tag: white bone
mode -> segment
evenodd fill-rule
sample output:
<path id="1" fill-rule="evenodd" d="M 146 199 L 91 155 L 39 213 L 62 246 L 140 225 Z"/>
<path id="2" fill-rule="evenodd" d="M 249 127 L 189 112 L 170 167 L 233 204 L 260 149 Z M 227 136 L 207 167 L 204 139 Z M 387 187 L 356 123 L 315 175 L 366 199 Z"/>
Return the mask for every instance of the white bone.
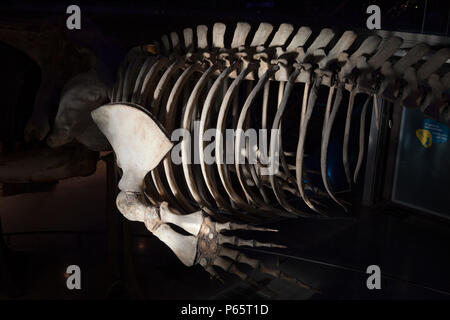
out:
<path id="1" fill-rule="evenodd" d="M 191 146 L 190 141 L 188 141 L 188 137 L 184 137 L 181 143 L 182 165 L 184 177 L 189 191 L 197 203 L 201 206 L 205 206 L 208 202 L 202 196 L 197 187 L 196 179 L 194 178 L 193 167 L 190 160 Z M 217 69 L 217 65 L 212 65 L 205 71 L 197 82 L 191 93 L 185 108 L 182 119 L 182 127 L 190 132 L 191 130 L 191 125 L 196 105 L 201 93 L 205 86 L 207 81 L 213 72 Z"/>
<path id="2" fill-rule="evenodd" d="M 163 131 L 153 119 L 143 111 L 133 106 L 122 104 L 112 104 L 100 107 L 92 112 L 92 117 L 99 128 L 107 138 L 116 153 L 118 165 L 123 169 L 123 175 L 119 183 L 119 189 L 123 191 L 138 192 L 143 192 L 143 183 L 145 175 L 159 164 L 166 154 L 171 150 L 172 144 Z"/>
<path id="3" fill-rule="evenodd" d="M 178 99 L 183 88 L 194 72 L 200 69 L 200 65 L 191 65 L 183 71 L 182 75 L 178 78 L 171 91 L 166 104 L 165 127 L 170 133 L 174 129 L 175 123 L 175 117 L 171 116 L 177 113 L 177 107 L 179 106 Z M 188 199 L 180 188 L 175 175 L 170 156 L 166 156 L 164 160 L 164 169 L 166 178 L 172 193 L 185 210 L 190 211 L 194 210 L 194 208 L 190 203 Z M 155 175 L 159 173 L 156 171 Z"/>
<path id="4" fill-rule="evenodd" d="M 315 50 L 321 49 L 327 46 L 330 41 L 331 41 L 335 34 L 333 30 L 328 28 L 324 28 L 313 42 L 308 48 L 306 52 L 306 56 L 314 54 Z"/>
<path id="5" fill-rule="evenodd" d="M 248 67 L 241 71 L 239 75 L 232 83 L 229 87 L 222 102 L 219 112 L 216 128 L 218 133 L 216 136 L 216 163 L 220 179 L 225 190 L 228 195 L 233 201 L 241 207 L 250 211 L 252 208 L 235 190 L 229 175 L 228 172 L 227 166 L 224 159 L 224 140 L 223 136 L 226 126 L 226 121 L 231 101 L 234 95 L 237 95 L 240 86 L 243 80 L 249 72 L 251 72 L 257 66 L 253 65 L 249 65 Z"/>
<path id="6" fill-rule="evenodd" d="M 200 25 L 198 26 L 197 27 L 197 32 L 198 48 L 201 49 L 208 49 L 207 36 L 208 27 L 205 25 Z"/>
<path id="7" fill-rule="evenodd" d="M 158 76 L 158 72 L 164 68 L 169 63 L 169 59 L 165 57 L 160 56 L 155 63 L 152 64 L 152 65 L 144 77 L 142 87 L 139 96 L 138 104 L 143 105 L 147 103 L 148 97 L 153 97 L 153 94 L 158 81 L 156 81 L 156 77 Z"/>
<path id="8" fill-rule="evenodd" d="M 291 34 L 293 32 L 294 28 L 291 24 L 283 23 L 276 32 L 272 40 L 269 45 L 269 47 L 274 47 L 283 46 Z"/>
<path id="9" fill-rule="evenodd" d="M 232 49 L 236 49 L 240 47 L 245 45 L 245 41 L 249 32 L 250 32 L 251 28 L 250 24 L 241 22 L 238 22 L 234 33 L 232 41 L 231 46 Z"/>
<path id="10" fill-rule="evenodd" d="M 300 47 L 304 46 L 304 45 L 310 36 L 312 32 L 312 30 L 308 27 L 303 26 L 299 29 L 297 33 L 294 37 L 289 45 L 288 44 L 287 50 L 288 52 L 293 51 L 297 48 Z"/>
<path id="11" fill-rule="evenodd" d="M 157 60 L 153 58 L 155 57 L 148 57 L 143 64 L 140 69 L 136 79 L 134 89 L 133 89 L 131 102 L 135 103 L 139 102 L 143 84 L 145 79 L 145 75 L 147 74 L 149 70 L 156 61 Z"/>
<path id="12" fill-rule="evenodd" d="M 395 52 L 401 45 L 403 41 L 404 40 L 398 37 L 391 37 L 385 41 L 381 44 L 379 49 L 368 61 L 369 66 L 371 66 L 372 70 L 375 70 L 382 66 L 383 63 L 392 56 Z"/>
<path id="13" fill-rule="evenodd" d="M 431 74 L 436 72 L 450 57 L 450 48 L 443 48 L 438 51 L 428 60 L 421 66 L 417 72 L 417 76 L 420 82 L 428 78 Z"/>
<path id="14" fill-rule="evenodd" d="M 193 30 L 190 28 L 186 28 L 183 30 L 183 34 L 185 46 L 187 52 L 192 52 L 193 50 Z"/>
<path id="15" fill-rule="evenodd" d="M 257 84 L 248 96 L 241 110 L 236 130 L 237 134 L 235 142 L 235 167 L 239 182 L 247 198 L 251 200 L 252 202 L 261 206 L 262 202 L 254 194 L 244 181 L 241 170 L 243 166 L 241 166 L 240 159 L 240 148 L 242 148 L 242 136 L 240 133 L 242 132 L 245 120 L 248 112 L 251 107 L 254 100 L 256 96 L 261 90 L 264 86 L 265 82 L 274 74 L 276 70 L 272 67 L 271 69 L 267 70 L 263 77 L 259 79 Z"/>
<path id="16" fill-rule="evenodd" d="M 319 66 L 320 68 L 324 68 L 329 64 L 338 58 L 339 54 L 340 54 L 348 49 L 356 39 L 356 34 L 352 31 L 345 31 L 334 47 L 330 51 L 326 57 L 327 58 L 320 61 Z"/>
<path id="17" fill-rule="evenodd" d="M 270 35 L 273 29 L 273 27 L 271 24 L 262 22 L 264 23 L 260 23 L 259 27 L 258 28 L 250 45 L 252 47 L 263 46 Z"/>
<path id="18" fill-rule="evenodd" d="M 401 74 L 409 67 L 413 64 L 420 60 L 430 49 L 428 45 L 424 44 L 418 44 L 409 50 L 408 53 L 397 62 L 395 64 L 393 68 L 395 72 L 396 76 Z"/>
<path id="19" fill-rule="evenodd" d="M 171 229 L 169 225 L 163 224 L 152 233 L 157 237 L 169 247 L 176 255 L 184 265 L 189 266 L 194 266 L 197 249 L 197 238 L 193 236 L 185 236 L 178 233 Z"/>
<path id="20" fill-rule="evenodd" d="M 195 236 L 197 236 L 200 231 L 201 226 L 203 221 L 203 215 L 202 211 L 198 211 L 190 214 L 182 215 L 174 214 L 168 206 L 167 202 L 163 202 L 160 206 L 160 216 L 162 221 L 166 223 L 171 223 L 178 226 L 182 228 L 186 231 Z"/>
<path id="21" fill-rule="evenodd" d="M 178 34 L 176 32 L 172 32 L 170 33 L 170 37 L 172 44 L 172 46 L 175 52 L 180 53 L 181 51 L 180 44 L 180 40 Z"/>
<path id="22" fill-rule="evenodd" d="M 130 95 L 131 97 L 136 83 L 136 82 L 139 72 L 143 67 L 143 65 L 145 62 L 145 57 L 141 55 L 132 60 L 129 65 L 126 71 L 122 89 L 122 95 L 119 101 L 130 101 Z"/>
<path id="23" fill-rule="evenodd" d="M 159 113 L 161 101 L 164 95 L 165 90 L 170 83 L 171 78 L 185 63 L 180 59 L 174 61 L 164 72 L 159 80 L 157 85 L 153 93 L 152 107 L 151 111 L 156 115 Z"/>
<path id="24" fill-rule="evenodd" d="M 364 40 L 360 46 L 346 61 L 345 65 L 341 69 L 339 73 L 339 79 L 343 80 L 350 74 L 352 70 L 356 65 L 359 58 L 364 55 L 371 54 L 378 46 L 381 40 L 382 39 L 378 36 L 373 35 Z"/>
<path id="25" fill-rule="evenodd" d="M 189 266 L 194 265 L 197 251 L 197 238 L 193 236 L 188 236 L 182 235 L 173 230 L 167 223 L 159 218 L 157 207 L 145 205 L 142 194 L 138 193 L 122 192 L 116 197 L 116 203 L 117 207 L 124 217 L 132 221 L 139 221 L 145 223 L 146 227 L 150 231 L 170 248 L 184 265 Z M 203 221 L 199 219 L 198 213 L 194 215 L 183 220 L 185 226 L 192 231 L 196 230 L 194 225 L 198 224 L 199 230 Z M 168 211 L 168 206 L 163 206 L 161 211 L 166 211 L 163 216 L 173 220 L 173 216 Z"/>
<path id="26" fill-rule="evenodd" d="M 234 64 L 223 71 L 220 76 L 216 79 L 214 83 L 210 89 L 206 98 L 204 104 L 202 111 L 200 120 L 199 137 L 199 141 L 200 149 L 199 156 L 202 173 L 209 192 L 221 207 L 228 208 L 227 202 L 223 199 L 221 195 L 218 191 L 215 176 L 211 171 L 211 166 L 209 166 L 205 163 L 204 152 L 204 135 L 209 118 L 211 115 L 212 103 L 218 93 L 220 87 L 228 74 L 234 70 L 239 64 Z"/>
<path id="27" fill-rule="evenodd" d="M 226 29 L 226 25 L 222 23 L 215 23 L 213 26 L 213 47 L 216 48 L 223 48 L 225 47 L 224 42 L 224 37 Z"/>

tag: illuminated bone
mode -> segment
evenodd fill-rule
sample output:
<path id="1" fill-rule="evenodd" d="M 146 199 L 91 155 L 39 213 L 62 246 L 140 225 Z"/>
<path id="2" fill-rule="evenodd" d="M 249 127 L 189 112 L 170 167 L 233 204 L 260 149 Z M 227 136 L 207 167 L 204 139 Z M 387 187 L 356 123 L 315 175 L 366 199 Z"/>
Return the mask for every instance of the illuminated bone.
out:
<path id="1" fill-rule="evenodd" d="M 269 45 L 268 51 L 273 50 L 277 59 L 273 60 L 270 60 L 270 53 L 263 57 L 263 55 L 255 55 L 255 57 L 260 56 L 261 58 L 261 64 L 259 70 L 259 77 L 263 76 L 268 69 L 269 63 L 277 63 L 279 68 L 276 71 L 273 78 L 279 81 L 278 100 L 277 104 L 279 109 L 283 97 L 285 82 L 279 80 L 286 78 L 286 75 L 293 65 L 289 63 L 289 58 L 291 62 L 293 57 L 281 57 L 286 53 L 282 47 L 283 47 L 294 29 L 292 25 L 284 23 L 278 29 L 275 33 Z M 269 205 L 269 200 L 263 187 L 259 167 L 255 165 L 254 167 L 250 166 L 250 172 L 254 182 L 265 203 Z M 270 85 L 270 81 L 267 81 L 264 85 L 262 115 L 262 128 L 267 129 L 267 118 L 269 95 Z M 286 160 L 282 151 L 279 154 L 279 155 L 283 168 L 287 168 Z M 279 192 L 278 188 L 273 190 L 273 191 L 279 201 Z M 303 41 L 301 38 L 297 37 L 296 41 L 299 45 Z M 280 144 L 280 149 L 282 149 L 280 136 L 277 143 Z M 307 36 L 306 30 L 303 28 L 303 36 Z M 275 129 L 281 131 L 281 124 Z M 268 163 L 268 159 L 262 159 L 264 163 Z M 278 163 L 272 163 L 272 165 L 278 166 Z M 288 170 L 285 171 L 289 174 Z M 255 150 L 256 153 L 259 150 Z"/>
<path id="2" fill-rule="evenodd" d="M 125 84 L 125 75 L 128 71 L 129 68 L 133 68 L 133 64 L 128 61 L 133 59 L 133 57 L 146 58 L 147 62 L 149 57 L 142 55 L 142 50 L 138 47 L 131 50 L 118 72 L 118 80 L 113 89 L 113 98 L 112 102 L 119 102 L 124 100 L 123 93 L 125 86 L 134 87 L 132 101 L 139 101 L 138 105 L 145 105 L 149 109 L 153 111 L 150 106 L 155 104 L 154 100 L 153 100 L 157 86 L 157 84 L 164 83 L 167 79 L 163 81 L 160 79 L 159 74 L 163 74 L 163 78 L 167 78 L 167 66 L 173 63 L 167 57 L 161 56 L 156 56 L 155 59 L 151 59 L 149 71 L 140 72 L 136 80 L 136 84 L 131 83 Z M 145 192 L 150 195 L 149 199 L 154 204 L 163 201 L 151 181 L 147 180 Z M 139 90 L 140 83 L 142 80 L 142 86 Z M 171 71 L 175 68 L 172 66 Z"/>
<path id="3" fill-rule="evenodd" d="M 262 22 L 259 26 L 250 45 L 252 47 L 260 47 L 264 45 L 271 33 L 273 29 L 273 27 L 271 24 Z"/>
<path id="4" fill-rule="evenodd" d="M 238 49 L 244 46 L 245 45 L 245 41 L 249 32 L 250 32 L 251 28 L 250 24 L 241 22 L 238 22 L 236 27 L 235 30 L 231 44 L 231 49 Z"/>
<path id="5" fill-rule="evenodd" d="M 207 36 L 208 28 L 206 25 L 200 25 L 198 26 L 197 27 L 197 46 L 200 51 L 206 51 L 208 48 Z"/>
<path id="6" fill-rule="evenodd" d="M 143 183 L 145 175 L 150 171 L 155 168 L 172 147 L 172 144 L 163 131 L 153 119 L 142 110 L 134 106 L 123 104 L 111 104 L 100 107 L 92 112 L 92 117 L 99 128 L 109 141 L 116 154 L 118 166 L 123 169 L 123 174 L 119 183 L 119 189 L 123 191 L 143 193 Z"/>
<path id="7" fill-rule="evenodd" d="M 224 146 L 223 138 L 225 131 L 226 120 L 229 110 L 231 99 L 238 93 L 239 87 L 249 73 L 257 69 L 257 64 L 251 64 L 241 71 L 239 75 L 232 83 L 228 89 L 220 107 L 219 112 L 216 129 L 218 133 L 216 136 L 216 161 L 221 181 L 227 193 L 233 201 L 249 211 L 253 211 L 253 207 L 246 202 L 235 190 L 229 176 L 228 168 L 225 163 Z"/>
<path id="8" fill-rule="evenodd" d="M 308 206 L 311 209 L 320 214 L 323 214 L 323 211 L 315 206 L 310 200 L 308 196 L 305 191 L 303 175 L 304 147 L 307 129 L 315 104 L 317 97 L 318 88 L 321 80 L 320 78 L 316 78 L 316 79 L 311 87 L 308 98 L 308 102 L 304 116 L 301 120 L 300 134 L 297 147 L 296 160 L 296 174 L 297 184 L 301 195 L 303 200 Z"/>
<path id="9" fill-rule="evenodd" d="M 178 78 L 171 91 L 166 105 L 165 113 L 165 127 L 168 132 L 172 132 L 175 128 L 174 114 L 178 112 L 177 108 L 180 104 L 178 98 L 187 82 L 194 73 L 195 72 L 200 70 L 200 64 L 194 64 L 185 69 L 180 77 Z M 193 211 L 195 208 L 191 205 L 190 200 L 183 192 L 179 186 L 175 177 L 172 161 L 170 155 L 167 155 L 163 162 L 165 175 L 169 185 L 169 187 L 173 195 L 186 212 Z M 155 175 L 159 175 L 158 171 L 155 171 Z"/>
<path id="10" fill-rule="evenodd" d="M 253 101 L 258 94 L 264 86 L 266 81 L 269 81 L 269 78 L 275 73 L 278 68 L 272 67 L 271 69 L 267 70 L 263 77 L 259 80 L 255 87 L 247 98 L 241 111 L 238 122 L 236 130 L 237 135 L 235 145 L 235 166 L 238 179 L 244 192 L 246 196 L 253 204 L 261 206 L 262 202 L 247 185 L 243 179 L 241 168 L 242 164 L 240 153 L 241 154 L 243 130 L 244 122 L 246 118 L 248 111 L 252 105 Z"/>
<path id="11" fill-rule="evenodd" d="M 318 65 L 321 70 L 321 75 L 327 75 L 330 80 L 329 85 L 330 89 L 329 91 L 325 113 L 325 118 L 323 127 L 324 129 L 327 125 L 329 114 L 331 111 L 331 104 L 334 92 L 335 85 L 332 81 L 333 74 L 334 70 L 329 70 L 331 64 L 335 62 L 338 58 L 340 54 L 348 49 L 356 39 L 356 34 L 351 31 L 345 31 L 336 44 L 326 56 L 318 62 Z M 324 176 L 324 171 L 322 168 L 322 178 L 325 185 L 328 193 L 333 200 L 346 210 L 346 208 L 335 196 L 331 190 L 329 183 L 328 178 Z M 305 130 L 303 136 L 306 135 L 307 126 L 307 122 L 306 123 L 302 121 L 303 127 L 301 130 Z M 307 194 L 301 192 L 302 196 Z M 305 118 L 306 121 L 309 119 Z M 302 132 L 300 134 L 302 137 Z M 323 159 L 323 156 L 320 157 Z M 298 172 L 297 177 L 298 179 Z M 300 146 L 300 140 L 299 143 Z"/>
<path id="12" fill-rule="evenodd" d="M 225 209 L 232 210 L 231 206 L 227 202 L 218 191 L 217 185 L 214 173 L 212 171 L 212 166 L 205 163 L 204 150 L 204 136 L 207 125 L 212 121 L 209 121 L 212 114 L 213 101 L 218 93 L 219 88 L 223 85 L 223 82 L 231 71 L 237 68 L 238 64 L 235 64 L 225 69 L 215 81 L 210 89 L 203 105 L 200 121 L 199 134 L 199 144 L 200 148 L 199 153 L 199 157 L 202 173 L 209 192 L 219 205 Z"/>
<path id="13" fill-rule="evenodd" d="M 193 142 L 188 135 L 188 137 L 183 137 L 181 144 L 182 165 L 184 177 L 189 191 L 191 195 L 200 206 L 207 208 L 213 206 L 208 204 L 209 202 L 207 198 L 197 186 L 196 180 L 194 176 L 193 166 L 191 163 L 191 143 Z M 212 65 L 205 71 L 203 73 L 201 77 L 196 84 L 190 95 L 182 117 L 182 128 L 188 132 L 192 132 L 191 123 L 192 125 L 195 108 L 198 102 L 201 92 L 204 90 L 208 80 L 218 67 L 218 65 Z"/>
<path id="14" fill-rule="evenodd" d="M 168 206 L 155 207 L 146 205 L 143 195 L 143 184 L 145 175 L 151 170 L 155 168 L 172 146 L 163 131 L 147 113 L 134 106 L 122 104 L 113 104 L 100 107 L 92 112 L 93 119 L 103 133 L 108 139 L 116 154 L 118 166 L 124 170 L 119 185 L 120 192 L 116 200 L 119 211 L 129 220 L 144 222 L 146 226 L 153 234 L 170 247 L 184 265 L 189 266 L 194 265 L 197 248 L 197 239 L 193 236 L 184 236 L 174 231 L 164 220 L 165 219 L 172 223 L 178 222 L 181 226 L 192 232 L 198 231 L 201 225 L 199 214 L 181 217 L 177 220 L 167 212 Z"/>
<path id="15" fill-rule="evenodd" d="M 195 262 L 197 247 L 197 239 L 193 236 L 182 235 L 176 232 L 166 223 L 161 220 L 161 209 L 154 206 L 149 206 L 146 204 L 142 194 L 138 193 L 122 191 L 119 194 L 116 199 L 116 205 L 120 212 L 129 220 L 143 222 L 149 231 L 150 231 L 163 242 L 173 251 L 183 264 L 187 266 L 192 266 Z M 197 221 L 191 221 L 195 224 Z"/>
<path id="16" fill-rule="evenodd" d="M 165 117 L 165 112 L 160 112 L 163 98 L 164 94 L 170 89 L 169 85 L 172 78 L 185 64 L 185 60 L 179 57 L 177 57 L 169 67 L 165 71 L 159 80 L 153 94 L 153 97 L 150 104 L 150 111 L 155 115 L 161 114 L 162 117 Z M 157 192 L 161 198 L 167 201 L 173 199 L 173 195 L 166 188 L 157 171 L 158 169 L 151 172 L 151 178 Z M 161 118 L 157 119 L 163 122 L 165 118 Z"/>
<path id="17" fill-rule="evenodd" d="M 296 68 L 292 73 L 286 86 L 283 97 L 280 103 L 274 118 L 272 126 L 272 129 L 280 128 L 282 117 L 286 108 L 287 102 L 289 98 L 292 91 L 295 80 L 300 72 L 300 69 Z M 289 203 L 286 198 L 282 190 L 279 182 L 276 175 L 269 175 L 269 181 L 277 200 L 282 207 L 289 212 L 293 213 L 300 216 L 308 216 L 308 214 L 296 208 Z M 278 134 L 273 134 L 271 138 L 269 150 L 269 159 L 274 159 L 276 155 L 282 153 L 281 148 L 277 147 L 281 137 L 279 137 L 280 131 L 274 131 Z M 285 172 L 289 172 L 289 169 Z"/>
<path id="18" fill-rule="evenodd" d="M 141 94 L 145 79 L 146 75 L 148 74 L 150 70 L 153 66 L 159 59 L 158 59 L 154 57 L 147 57 L 142 65 L 138 70 L 139 72 L 137 75 L 136 80 L 134 84 L 134 88 L 132 92 L 131 102 L 134 103 L 139 103 L 140 101 Z"/>
<path id="19" fill-rule="evenodd" d="M 165 57 L 158 57 L 156 62 L 152 64 L 150 68 L 144 77 L 142 85 L 140 94 L 134 99 L 140 105 L 146 105 L 149 96 L 152 97 L 157 83 L 156 79 L 159 72 L 165 68 L 170 61 Z"/>
<path id="20" fill-rule="evenodd" d="M 386 97 L 390 96 L 392 100 L 395 100 L 398 94 L 399 87 L 398 82 L 399 78 L 401 79 L 403 73 L 407 69 L 419 61 L 427 54 L 430 49 L 428 45 L 424 44 L 418 44 L 412 48 L 399 60 L 391 67 L 389 62 L 386 62 L 383 66 L 381 72 L 384 77 L 384 79 L 378 91 L 378 93 Z M 387 70 L 384 72 L 385 66 L 388 66 Z"/>
<path id="21" fill-rule="evenodd" d="M 384 42 L 372 57 L 370 57 L 366 63 L 364 58 L 360 59 L 363 72 L 358 79 L 356 87 L 352 87 L 347 110 L 343 146 L 343 163 L 348 185 L 351 186 L 351 173 L 348 158 L 348 147 L 351 123 L 351 115 L 352 115 L 355 97 L 358 92 L 367 92 L 372 95 L 374 80 L 372 77 L 372 72 L 382 66 L 385 61 L 391 57 L 401 45 L 403 40 L 398 37 L 391 37 Z M 374 109 L 377 114 L 376 118 L 378 124 L 378 109 L 376 103 L 374 104 Z M 374 95 L 374 103 L 376 98 Z"/>
<path id="22" fill-rule="evenodd" d="M 418 70 L 412 67 L 408 68 L 405 72 L 404 77 L 408 84 L 403 93 L 402 100 L 405 107 L 412 108 L 417 108 L 420 104 L 420 102 L 423 97 L 422 88 L 420 87 L 421 83 L 428 79 L 431 75 L 439 70 L 441 66 L 445 64 L 450 57 L 450 48 L 443 48 L 434 53 L 427 61 L 420 66 Z"/>
<path id="23" fill-rule="evenodd" d="M 363 161 L 365 145 L 365 131 L 366 115 L 368 107 L 368 103 L 370 102 L 370 97 L 371 96 L 367 97 L 362 109 L 361 113 L 360 122 L 360 127 L 359 146 L 359 150 L 357 163 L 354 174 L 353 179 L 353 181 L 356 185 L 357 181 L 358 175 L 362 165 Z"/>
<path id="24" fill-rule="evenodd" d="M 322 79 L 316 78 L 313 85 L 310 89 L 309 81 L 311 81 L 311 74 L 309 70 L 305 72 L 300 72 L 297 81 L 301 81 L 305 82 L 301 114 L 299 139 L 298 141 L 296 155 L 296 178 L 298 187 L 303 200 L 308 206 L 310 208 L 318 213 L 322 213 L 309 199 L 308 195 L 305 192 L 305 187 L 303 179 L 303 170 L 304 146 L 307 128 L 311 114 L 315 105 L 315 100 L 317 97 L 317 91 Z M 333 30 L 325 28 L 321 30 L 320 34 L 318 36 L 308 48 L 304 54 L 297 57 L 298 64 L 295 66 L 305 70 L 305 67 L 309 68 L 312 63 L 317 63 L 324 59 L 324 49 L 332 39 L 335 34 Z"/>
<path id="25" fill-rule="evenodd" d="M 234 236 L 224 236 L 220 232 L 226 230 L 243 229 L 263 231 L 275 231 L 269 229 L 231 223 L 220 224 L 214 223 L 200 211 L 182 216 L 176 215 L 169 207 L 167 203 L 163 203 L 158 207 L 146 205 L 142 191 L 142 184 L 145 174 L 156 166 L 171 146 L 163 132 L 148 114 L 138 108 L 121 104 L 112 104 L 101 107 L 92 112 L 93 119 L 110 142 L 116 154 L 118 165 L 123 169 L 123 174 L 119 184 L 120 193 L 115 201 L 119 210 L 128 220 L 143 222 L 152 233 L 167 245 L 186 266 L 191 266 L 195 263 L 201 263 L 205 260 L 195 259 L 200 256 L 204 259 L 209 250 L 202 245 L 198 245 L 198 241 L 202 240 L 205 235 L 213 242 L 215 250 L 222 248 L 222 244 L 229 243 L 239 246 L 264 247 L 275 247 L 280 245 L 250 240 L 244 240 Z M 167 223 L 175 224 L 193 235 L 182 235 L 172 229 Z M 199 255 L 198 250 L 203 248 L 206 250 Z M 143 149 L 152 151 L 143 153 Z M 208 259 L 215 259 L 214 255 Z M 140 144 L 134 143 L 133 139 Z"/>
<path id="26" fill-rule="evenodd" d="M 226 27 L 226 25 L 222 23 L 215 23 L 213 26 L 213 33 L 212 42 L 213 48 L 221 48 L 221 49 L 225 48 L 224 42 L 224 38 Z"/>
<path id="27" fill-rule="evenodd" d="M 184 47 L 185 45 L 186 52 L 191 52 L 194 50 L 193 39 L 193 30 L 190 28 L 185 28 L 183 31 Z"/>
<path id="28" fill-rule="evenodd" d="M 171 32 L 170 34 L 170 38 L 173 50 L 176 54 L 181 54 L 181 49 L 180 40 L 177 33 L 175 32 Z"/>

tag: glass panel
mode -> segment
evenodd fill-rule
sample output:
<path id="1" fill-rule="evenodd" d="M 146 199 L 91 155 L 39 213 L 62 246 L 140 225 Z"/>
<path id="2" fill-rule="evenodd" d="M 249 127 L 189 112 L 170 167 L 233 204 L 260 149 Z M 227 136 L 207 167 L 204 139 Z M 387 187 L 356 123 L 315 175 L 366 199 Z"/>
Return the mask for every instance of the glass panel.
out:
<path id="1" fill-rule="evenodd" d="M 450 217 L 450 146 L 448 142 L 448 126 L 425 117 L 420 110 L 403 108 L 402 118 L 394 177 L 392 200 L 397 203 L 419 210 L 443 216 Z"/>

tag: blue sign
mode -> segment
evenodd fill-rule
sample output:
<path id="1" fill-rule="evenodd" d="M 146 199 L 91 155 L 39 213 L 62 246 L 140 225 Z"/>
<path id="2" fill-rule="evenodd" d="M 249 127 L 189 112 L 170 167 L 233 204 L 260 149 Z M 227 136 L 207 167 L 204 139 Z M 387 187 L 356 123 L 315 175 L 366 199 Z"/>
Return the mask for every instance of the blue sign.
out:
<path id="1" fill-rule="evenodd" d="M 428 118 L 423 120 L 423 129 L 427 130 L 431 132 L 432 138 L 432 143 L 443 143 L 447 142 L 448 138 L 448 126 L 437 121 Z"/>

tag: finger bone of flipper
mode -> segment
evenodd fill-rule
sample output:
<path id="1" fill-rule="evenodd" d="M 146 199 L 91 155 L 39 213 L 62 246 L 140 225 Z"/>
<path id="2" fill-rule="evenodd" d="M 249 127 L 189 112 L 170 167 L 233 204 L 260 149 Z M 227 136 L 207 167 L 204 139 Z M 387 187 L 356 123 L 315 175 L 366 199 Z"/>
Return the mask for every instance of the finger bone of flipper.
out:
<path id="1" fill-rule="evenodd" d="M 238 237 L 234 236 L 226 236 L 222 234 L 218 234 L 218 240 L 219 244 L 224 244 L 226 243 L 231 244 L 237 246 L 261 247 L 276 248 L 286 248 L 286 246 L 271 243 L 267 243 L 254 240 L 250 240 L 242 239 Z"/>
<path id="2" fill-rule="evenodd" d="M 216 223 L 216 229 L 219 233 L 220 232 L 224 230 L 248 230 L 266 232 L 278 232 L 278 230 L 269 228 L 260 227 L 254 226 L 247 224 L 243 224 L 228 222 L 225 223 Z"/>

